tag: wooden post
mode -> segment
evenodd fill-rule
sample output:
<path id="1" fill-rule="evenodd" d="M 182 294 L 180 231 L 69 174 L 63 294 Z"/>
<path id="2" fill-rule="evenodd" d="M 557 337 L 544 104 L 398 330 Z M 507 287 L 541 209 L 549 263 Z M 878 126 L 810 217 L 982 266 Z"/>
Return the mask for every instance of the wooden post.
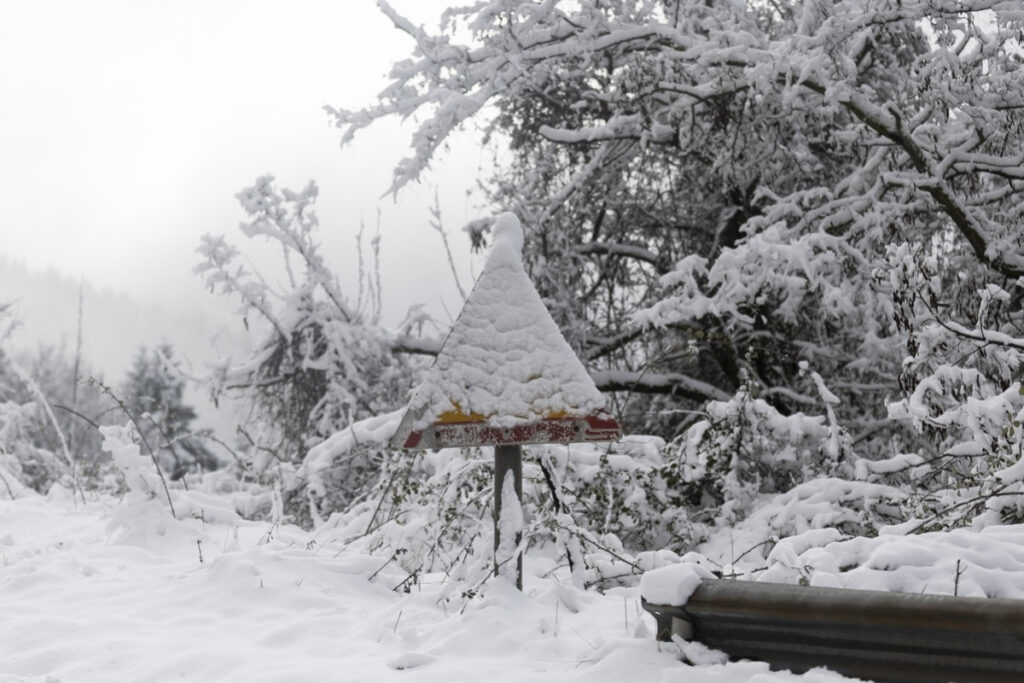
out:
<path id="1" fill-rule="evenodd" d="M 513 475 L 515 492 L 521 508 L 522 500 L 522 449 L 520 445 L 500 445 L 495 447 L 494 504 L 494 527 L 495 573 L 496 577 L 499 572 L 497 557 L 500 541 L 500 526 L 502 502 L 502 488 L 507 473 L 511 471 Z M 522 591 L 522 554 L 517 552 L 516 563 L 516 587 Z M 516 546 L 521 542 L 521 533 L 517 533 L 515 540 Z"/>

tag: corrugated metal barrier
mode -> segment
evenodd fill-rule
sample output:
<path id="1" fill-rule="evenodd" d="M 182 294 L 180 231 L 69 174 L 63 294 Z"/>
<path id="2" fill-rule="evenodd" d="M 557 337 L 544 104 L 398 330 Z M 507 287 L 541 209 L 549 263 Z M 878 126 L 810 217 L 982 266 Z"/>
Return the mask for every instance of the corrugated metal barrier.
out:
<path id="1" fill-rule="evenodd" d="M 733 659 L 754 659 L 768 662 L 772 668 L 801 672 L 823 666 L 844 674 L 882 682 L 1024 683 L 1024 601 L 909 594 L 724 580 L 704 580 L 684 606 L 642 604 L 657 619 L 659 640 L 670 640 L 673 633 L 727 653 Z"/>

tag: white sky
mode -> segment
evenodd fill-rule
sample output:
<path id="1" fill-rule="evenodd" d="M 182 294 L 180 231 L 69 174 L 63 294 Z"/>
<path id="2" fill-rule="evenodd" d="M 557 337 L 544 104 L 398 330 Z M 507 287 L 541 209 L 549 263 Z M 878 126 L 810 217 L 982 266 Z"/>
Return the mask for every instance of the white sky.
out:
<path id="1" fill-rule="evenodd" d="M 392 167 L 406 152 L 411 127 L 391 123 L 368 130 L 344 151 L 338 148 L 339 131 L 331 127 L 322 105 L 354 107 L 371 103 L 385 84 L 390 62 L 408 56 L 412 42 L 392 27 L 371 0 L 231 0 L 34 0 L 0 3 L 0 185 L 4 199 L 0 222 L 0 252 L 35 269 L 50 268 L 141 299 L 171 305 L 213 302 L 191 270 L 198 260 L 194 250 L 202 233 L 225 233 L 238 245 L 246 240 L 236 228 L 243 215 L 233 195 L 261 174 L 271 172 L 285 185 L 298 189 L 313 177 L 321 186 L 319 209 L 325 253 L 348 287 L 354 282 L 354 235 L 362 218 L 372 229 L 379 204 L 382 216 L 386 319 L 397 321 L 410 303 L 422 302 L 443 316 L 444 306 L 456 313 L 460 305 L 438 237 L 427 226 L 427 210 L 437 184 L 454 251 L 464 262 L 469 242 L 458 229 L 480 209 L 465 193 L 483 157 L 469 139 L 456 145 L 426 184 L 399 195 L 399 204 L 379 198 L 389 185 Z M 446 3 L 435 0 L 396 0 L 391 4 L 417 21 L 433 24 Z"/>

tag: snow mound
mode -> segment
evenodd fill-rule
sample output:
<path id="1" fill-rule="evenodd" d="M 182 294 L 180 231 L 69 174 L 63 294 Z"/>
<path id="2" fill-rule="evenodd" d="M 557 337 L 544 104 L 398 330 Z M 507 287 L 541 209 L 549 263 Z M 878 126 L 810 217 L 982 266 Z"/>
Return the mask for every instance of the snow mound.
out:
<path id="1" fill-rule="evenodd" d="M 756 578 L 760 581 L 786 583 L 806 582 L 815 586 L 973 597 L 1024 599 L 1024 525 L 991 526 L 982 530 L 961 529 L 907 536 L 886 529 L 876 538 L 858 537 L 843 539 L 833 530 L 818 530 L 780 541 L 769 555 L 769 568 Z"/>
<path id="2" fill-rule="evenodd" d="M 421 430 L 436 422 L 480 421 L 495 427 L 508 427 L 544 418 L 581 417 L 600 411 L 605 405 L 601 394 L 551 317 L 522 265 L 523 232 L 517 217 L 504 212 L 493 225 L 493 243 L 485 266 L 426 378 L 414 394 L 395 439 L 403 440 L 411 430 Z"/>
<path id="3" fill-rule="evenodd" d="M 715 578 L 712 573 L 700 565 L 691 563 L 680 563 L 659 568 L 645 572 L 641 578 L 640 591 L 643 598 L 648 602 L 654 604 L 680 606 L 685 605 L 690 597 L 704 579 Z"/>

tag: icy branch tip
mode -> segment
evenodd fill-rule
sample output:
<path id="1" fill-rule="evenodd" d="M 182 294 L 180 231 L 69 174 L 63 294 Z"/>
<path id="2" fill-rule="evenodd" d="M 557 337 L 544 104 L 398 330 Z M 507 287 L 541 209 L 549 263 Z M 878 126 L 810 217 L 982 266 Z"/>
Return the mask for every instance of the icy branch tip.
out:
<path id="1" fill-rule="evenodd" d="M 500 258 L 506 258 L 513 257 L 517 260 L 521 260 L 522 251 L 524 238 L 520 222 L 516 216 L 508 211 L 498 216 L 492 228 L 493 245 L 491 252 L 492 258 L 501 254 Z"/>

